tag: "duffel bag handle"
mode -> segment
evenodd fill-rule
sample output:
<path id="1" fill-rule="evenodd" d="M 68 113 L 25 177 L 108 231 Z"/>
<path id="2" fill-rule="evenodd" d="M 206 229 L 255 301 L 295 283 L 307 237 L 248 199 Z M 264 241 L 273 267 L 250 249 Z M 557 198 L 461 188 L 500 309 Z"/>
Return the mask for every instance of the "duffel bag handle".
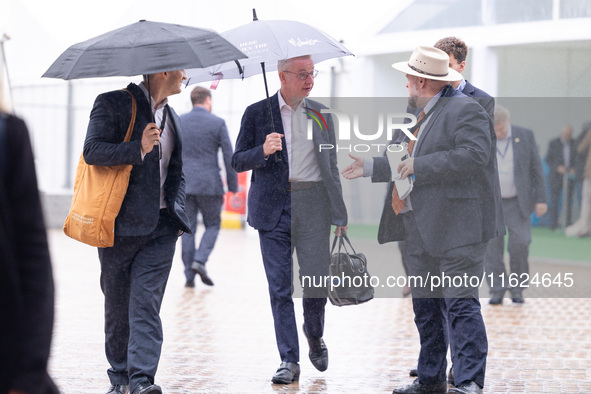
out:
<path id="1" fill-rule="evenodd" d="M 338 251 L 340 254 L 341 248 L 345 250 L 348 253 L 347 247 L 345 243 L 345 241 L 346 241 L 353 252 L 353 254 L 357 254 L 349 239 L 347 235 L 343 232 L 341 236 L 339 236 L 335 235 L 332 245 L 331 252 L 332 255 L 333 253 L 338 239 L 339 245 Z"/>

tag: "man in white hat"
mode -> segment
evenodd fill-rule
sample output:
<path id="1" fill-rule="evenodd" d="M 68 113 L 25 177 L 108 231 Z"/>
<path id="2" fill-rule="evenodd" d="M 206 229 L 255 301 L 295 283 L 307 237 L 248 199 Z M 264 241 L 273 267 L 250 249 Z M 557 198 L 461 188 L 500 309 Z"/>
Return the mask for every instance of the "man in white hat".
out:
<path id="1" fill-rule="evenodd" d="M 474 100 L 455 90 L 448 82 L 460 80 L 462 75 L 449 67 L 449 57 L 444 51 L 431 47 L 417 47 L 408 62 L 392 64 L 395 69 L 406 74 L 410 107 L 422 109 L 417 125 L 409 130 L 416 136 L 412 140 L 401 134 L 408 143 L 409 156 L 396 167 L 391 169 L 386 157 L 375 157 L 364 165 L 363 159 L 352 155 L 354 162 L 342 172 L 346 178 L 353 179 L 362 176 L 371 176 L 373 182 L 390 182 L 389 188 L 380 223 L 378 238 L 379 243 L 405 240 L 408 276 L 423 278 L 411 284 L 416 324 L 420 337 L 421 346 L 418 365 L 418 378 L 409 386 L 394 390 L 394 393 L 447 393 L 446 356 L 449 342 L 453 342 L 452 355 L 456 386 L 448 392 L 461 393 L 481 393 L 484 382 L 488 344 L 478 296 L 478 286 L 483 274 L 483 260 L 487 242 L 495 235 L 495 157 L 491 153 L 491 121 L 485 110 Z M 414 177 L 413 190 L 401 201 L 392 181 L 392 172 L 397 172 L 402 179 Z M 449 336 L 445 333 L 448 324 Z"/>

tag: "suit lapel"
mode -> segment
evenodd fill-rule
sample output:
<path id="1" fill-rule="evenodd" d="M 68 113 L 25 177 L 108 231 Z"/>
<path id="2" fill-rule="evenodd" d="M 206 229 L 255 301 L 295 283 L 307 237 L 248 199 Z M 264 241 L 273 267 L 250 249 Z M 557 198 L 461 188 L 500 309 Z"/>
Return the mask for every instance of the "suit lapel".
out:
<path id="1" fill-rule="evenodd" d="M 284 131 L 283 126 L 279 104 L 278 96 L 279 92 L 278 92 L 270 98 L 272 113 L 273 121 L 272 125 L 269 116 L 268 106 L 265 102 L 264 114 L 268 119 L 268 123 L 270 126 L 270 130 L 265 130 L 266 134 L 273 132 L 285 135 Z M 281 155 L 283 160 L 287 161 L 288 157 L 286 141 L 285 136 L 282 139 L 282 148 Z"/>
<path id="2" fill-rule="evenodd" d="M 449 100 L 444 100 L 438 104 L 440 105 L 436 104 L 436 108 L 434 109 L 432 114 L 426 119 L 427 123 L 424 128 L 420 134 L 420 138 L 414 143 L 416 144 L 415 151 L 415 155 L 413 156 L 418 156 L 420 152 L 422 146 L 432 128 L 436 123 L 437 118 Z M 440 96 L 439 100 L 443 99 Z"/>
<path id="3" fill-rule="evenodd" d="M 521 132 L 518 128 L 512 127 L 512 137 L 511 141 L 513 150 L 513 154 L 514 174 L 516 180 L 522 179 L 520 175 L 524 172 L 520 164 L 524 163 L 520 158 L 524 157 L 525 152 L 523 152 L 524 145 L 523 142 L 523 136 Z"/>

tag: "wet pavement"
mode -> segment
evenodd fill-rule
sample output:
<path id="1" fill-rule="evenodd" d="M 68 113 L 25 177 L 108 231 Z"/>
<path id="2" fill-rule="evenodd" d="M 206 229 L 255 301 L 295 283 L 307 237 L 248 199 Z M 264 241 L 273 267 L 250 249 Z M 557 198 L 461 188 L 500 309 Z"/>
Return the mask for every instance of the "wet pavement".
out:
<path id="1" fill-rule="evenodd" d="M 276 346 L 266 282 L 260 255 L 257 233 L 253 229 L 237 230 L 223 229 L 208 264 L 208 270 L 216 285 L 209 288 L 198 281 L 196 288 L 185 288 L 179 242 L 161 313 L 164 327 L 164 345 L 156 381 L 166 393 L 390 393 L 394 388 L 412 383 L 407 371 L 416 365 L 419 346 L 410 298 L 377 298 L 359 306 L 336 307 L 327 304 L 325 339 L 330 355 L 329 369 L 324 372 L 317 371 L 307 358 L 308 347 L 300 328 L 301 376 L 299 382 L 288 385 L 272 385 L 271 377 L 280 362 Z M 524 305 L 514 305 L 506 298 L 503 306 L 490 306 L 487 298 L 481 298 L 482 310 L 489 338 L 489 352 L 485 393 L 591 393 L 591 298 L 527 298 Z M 103 300 L 99 285 L 99 264 L 96 249 L 79 243 L 64 236 L 59 228 L 49 232 L 56 287 L 56 322 L 49 370 L 57 385 L 66 394 L 105 393 L 109 385 L 106 371 L 108 364 L 104 355 L 103 318 Z M 572 272 L 579 283 L 591 283 L 591 266 L 532 260 L 532 265 L 554 272 Z M 374 251 L 391 259 L 393 272 L 398 276 L 402 273 L 398 249 L 392 244 Z M 368 241 L 353 241 L 357 248 L 369 252 L 375 243 Z M 295 301 L 299 327 L 302 323 L 301 303 L 299 299 Z M 369 253 L 369 272 L 378 257 Z M 488 297 L 484 288 L 480 297 Z"/>

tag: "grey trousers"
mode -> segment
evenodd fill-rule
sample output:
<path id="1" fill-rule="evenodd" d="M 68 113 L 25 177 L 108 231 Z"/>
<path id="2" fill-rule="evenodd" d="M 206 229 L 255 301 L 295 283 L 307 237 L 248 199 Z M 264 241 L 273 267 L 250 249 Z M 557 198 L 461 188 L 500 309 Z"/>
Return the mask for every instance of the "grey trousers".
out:
<path id="1" fill-rule="evenodd" d="M 528 261 L 529 247 L 531 240 L 531 226 L 529 217 L 524 217 L 517 204 L 517 198 L 503 199 L 503 207 L 505 224 L 508 231 L 508 242 L 507 249 L 509 254 L 510 268 L 510 272 L 508 275 L 504 261 L 504 237 L 498 237 L 491 239 L 488 243 L 485 258 L 485 268 L 487 281 L 490 288 L 490 295 L 493 297 L 502 297 L 507 289 L 510 291 L 512 297 L 521 297 L 524 289 L 529 284 L 529 265 Z"/>

